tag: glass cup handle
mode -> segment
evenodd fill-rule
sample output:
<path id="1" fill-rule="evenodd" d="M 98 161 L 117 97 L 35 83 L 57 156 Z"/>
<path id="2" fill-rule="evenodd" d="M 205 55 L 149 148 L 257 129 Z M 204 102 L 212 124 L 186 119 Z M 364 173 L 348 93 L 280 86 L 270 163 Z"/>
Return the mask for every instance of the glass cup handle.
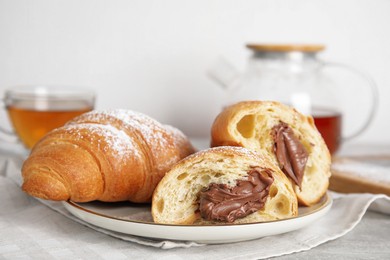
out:
<path id="1" fill-rule="evenodd" d="M 376 83 L 374 79 L 369 74 L 362 71 L 349 65 L 333 62 L 324 62 L 323 66 L 324 65 L 327 67 L 332 67 L 344 69 L 349 71 L 358 76 L 367 82 L 369 87 L 370 87 L 372 95 L 372 102 L 368 117 L 362 126 L 359 128 L 353 133 L 348 136 L 344 137 L 343 135 L 342 140 L 343 141 L 347 141 L 352 139 L 356 137 L 362 133 L 366 130 L 373 120 L 374 116 L 376 113 L 378 106 L 378 88 Z"/>
<path id="2" fill-rule="evenodd" d="M 0 133 L 2 133 L 2 136 L 0 136 L 0 141 L 3 142 L 3 145 L 0 145 L 0 153 L 1 155 L 5 155 L 9 157 L 19 161 L 24 159 L 28 155 L 29 151 L 24 147 L 20 140 L 13 131 L 8 130 L 1 126 L 0 127 Z M 3 99 L 0 99 L 0 109 L 5 109 L 5 103 Z"/>
<path id="3" fill-rule="evenodd" d="M 7 140 L 3 138 L 0 137 L 0 138 L 2 141 L 6 141 L 12 143 L 18 143 L 19 141 L 18 137 L 16 136 L 14 132 L 6 129 L 0 125 L 0 132 L 7 136 L 11 137 L 12 138 L 12 142 L 11 140 Z M 0 99 L 0 107 L 1 109 L 5 109 L 5 105 L 4 100 Z"/>

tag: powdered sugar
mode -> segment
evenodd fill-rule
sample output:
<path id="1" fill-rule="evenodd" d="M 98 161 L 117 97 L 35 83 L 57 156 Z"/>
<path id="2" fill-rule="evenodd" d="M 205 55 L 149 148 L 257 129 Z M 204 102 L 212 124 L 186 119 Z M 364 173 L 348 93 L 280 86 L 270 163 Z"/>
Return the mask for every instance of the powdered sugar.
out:
<path id="1" fill-rule="evenodd" d="M 76 142 L 82 140 L 89 142 L 97 146 L 99 150 L 106 152 L 110 149 L 110 152 L 117 156 L 124 157 L 129 155 L 130 150 L 133 154 L 135 150 L 131 139 L 125 132 L 114 127 L 109 125 L 85 124 L 76 124 L 67 126 L 67 134 L 70 134 Z"/>
<path id="2" fill-rule="evenodd" d="M 229 146 L 218 146 L 220 147 L 207 148 L 209 149 L 202 150 L 190 156 L 192 157 L 201 158 L 207 153 L 213 153 L 213 152 L 222 154 L 230 156 L 236 154 L 237 156 L 241 156 L 250 158 L 253 160 L 257 161 L 260 159 L 264 159 L 264 155 L 248 149 L 243 147 Z"/>
<path id="3" fill-rule="evenodd" d="M 170 126 L 163 125 L 150 117 L 141 113 L 122 109 L 113 110 L 93 111 L 82 115 L 70 122 L 67 126 L 73 126 L 79 124 L 84 124 L 95 125 L 95 128 L 91 129 L 92 131 L 96 131 L 98 125 L 106 125 L 105 129 L 112 128 L 117 129 L 123 137 L 116 136 L 115 142 L 113 136 L 109 137 L 115 149 L 121 149 L 119 142 L 127 142 L 125 136 L 133 140 L 138 146 L 136 150 L 142 149 L 138 152 L 146 151 L 148 153 L 144 156 L 153 156 L 156 161 L 156 168 L 162 168 L 171 165 L 180 159 L 174 154 L 172 152 L 178 149 L 185 139 L 185 137 L 180 130 Z M 166 154 L 166 151 L 172 151 L 170 153 Z M 117 134 L 113 129 L 111 132 Z"/>
<path id="4" fill-rule="evenodd" d="M 346 162 L 336 162 L 332 164 L 332 169 L 342 172 L 346 172 L 352 176 L 359 178 L 367 179 L 379 183 L 385 183 L 390 184 L 390 167 L 378 165 L 367 163 L 352 161 Z"/>
<path id="5" fill-rule="evenodd" d="M 166 142 L 166 131 L 168 127 L 162 124 L 148 116 L 141 113 L 129 110 L 119 109 L 114 110 L 93 111 L 83 115 L 79 118 L 86 118 L 90 121 L 98 123 L 103 122 L 108 118 L 114 118 L 123 122 L 131 128 L 137 131 L 148 144 L 152 146 L 151 148 L 156 148 L 170 144 Z M 183 135 L 180 130 L 173 127 L 169 127 L 170 133 L 174 138 L 182 137 Z"/>

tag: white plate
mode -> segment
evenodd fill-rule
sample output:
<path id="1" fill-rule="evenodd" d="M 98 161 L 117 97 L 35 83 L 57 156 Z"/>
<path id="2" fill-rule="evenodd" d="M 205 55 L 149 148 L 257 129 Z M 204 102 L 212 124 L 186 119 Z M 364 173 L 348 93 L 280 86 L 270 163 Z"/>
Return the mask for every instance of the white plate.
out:
<path id="1" fill-rule="evenodd" d="M 259 223 L 230 225 L 206 225 L 202 226 L 186 225 L 175 225 L 157 224 L 153 222 L 150 212 L 150 205 L 140 205 L 127 202 L 119 203 L 110 203 L 94 202 L 86 203 L 64 202 L 65 208 L 75 216 L 89 223 L 102 228 L 131 235 L 164 240 L 173 240 L 192 241 L 211 244 L 236 242 L 254 239 L 288 232 L 302 228 L 310 224 L 327 213 L 332 206 L 332 199 L 328 193 L 316 205 L 309 207 L 299 207 L 299 215 L 293 218 Z"/>

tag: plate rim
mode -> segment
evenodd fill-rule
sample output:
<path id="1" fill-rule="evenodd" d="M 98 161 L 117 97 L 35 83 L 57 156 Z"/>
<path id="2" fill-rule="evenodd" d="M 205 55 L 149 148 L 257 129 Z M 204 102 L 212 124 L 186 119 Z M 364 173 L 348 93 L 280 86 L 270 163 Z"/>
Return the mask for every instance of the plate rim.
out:
<path id="1" fill-rule="evenodd" d="M 245 226 L 259 224 L 277 223 L 297 219 L 303 218 L 309 215 L 312 215 L 316 213 L 332 206 L 333 200 L 329 192 L 327 191 L 318 203 L 313 205 L 314 206 L 322 203 L 319 207 L 310 211 L 297 216 L 281 219 L 265 221 L 258 222 L 244 223 L 236 223 L 208 224 L 195 225 L 193 224 L 172 224 L 156 223 L 148 221 L 144 221 L 127 219 L 108 215 L 85 208 L 80 205 L 76 202 L 70 200 L 62 202 L 67 210 L 74 215 L 73 212 L 68 209 L 68 207 L 72 207 L 80 211 L 85 212 L 92 215 L 117 221 L 132 223 L 137 224 L 141 224 L 167 227 L 171 226 L 176 227 L 189 227 L 193 228 L 202 227 L 222 227 L 241 226 Z M 83 220 L 87 222 L 86 220 L 82 219 Z M 79 216 L 75 216 L 79 218 Z"/>

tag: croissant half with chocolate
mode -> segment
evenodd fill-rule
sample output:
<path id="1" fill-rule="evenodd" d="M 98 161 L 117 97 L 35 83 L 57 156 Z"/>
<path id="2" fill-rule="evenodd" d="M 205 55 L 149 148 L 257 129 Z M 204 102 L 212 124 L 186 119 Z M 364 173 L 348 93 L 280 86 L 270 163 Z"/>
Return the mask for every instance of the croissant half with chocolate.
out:
<path id="1" fill-rule="evenodd" d="M 292 182 L 300 204 L 308 206 L 317 203 L 326 192 L 329 184 L 331 157 L 327 147 L 321 135 L 316 128 L 312 116 L 305 116 L 288 106 L 277 102 L 265 101 L 246 101 L 232 105 L 223 110 L 216 118 L 213 124 L 211 132 L 211 146 L 223 146 L 227 145 L 240 146 L 257 151 L 264 151 L 269 154 L 275 164 L 279 166 Z"/>
<path id="2" fill-rule="evenodd" d="M 296 216 L 298 206 L 296 196 L 289 181 L 277 166 L 275 166 L 267 155 L 261 155 L 244 148 L 228 146 L 207 149 L 189 156 L 178 163 L 168 172 L 158 185 L 153 195 L 152 208 L 153 219 L 156 223 L 173 224 L 249 223 L 282 219 Z"/>
<path id="3" fill-rule="evenodd" d="M 76 202 L 85 202 L 95 200 L 110 202 L 120 201 L 149 202 L 155 187 L 172 165 L 195 151 L 182 132 L 175 128 L 161 124 L 149 117 L 142 114 L 126 110 L 112 110 L 110 111 L 93 111 L 82 115 L 74 119 L 62 127 L 52 131 L 36 144 L 22 167 L 22 174 L 24 181 L 22 189 L 32 196 L 50 200 L 72 200 Z"/>

